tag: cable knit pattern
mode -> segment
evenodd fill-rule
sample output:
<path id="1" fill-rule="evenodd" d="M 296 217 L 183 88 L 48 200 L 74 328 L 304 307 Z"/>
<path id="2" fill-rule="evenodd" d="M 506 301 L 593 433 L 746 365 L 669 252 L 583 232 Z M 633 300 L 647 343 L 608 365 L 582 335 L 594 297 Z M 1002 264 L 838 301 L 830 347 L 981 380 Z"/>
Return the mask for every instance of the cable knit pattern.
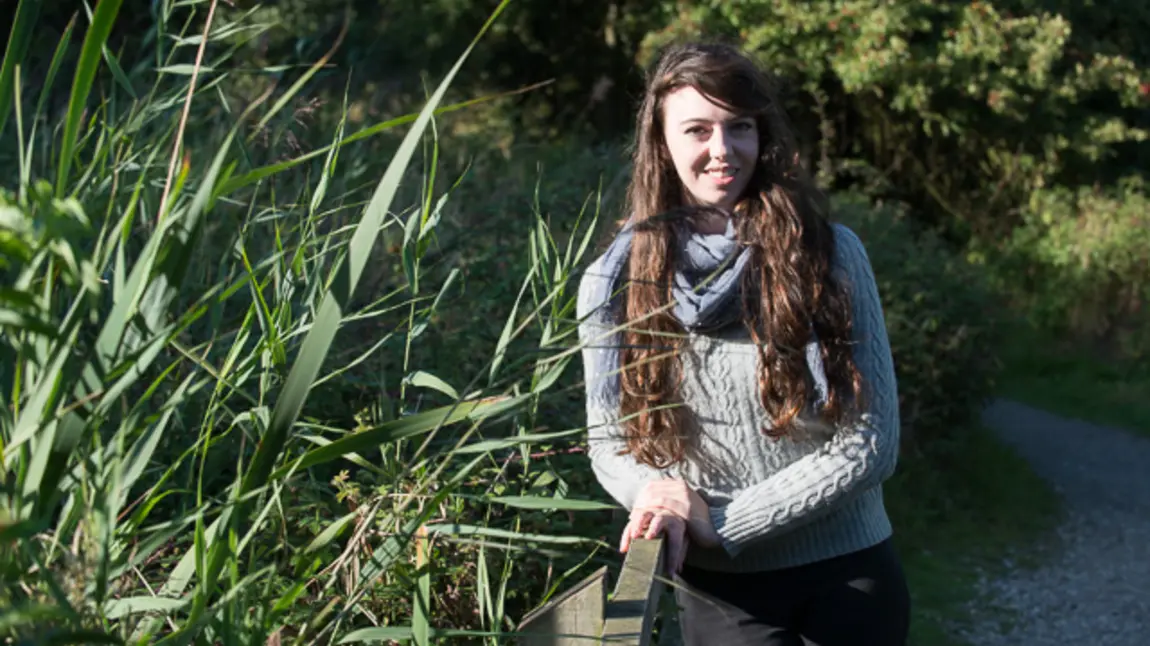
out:
<path id="1" fill-rule="evenodd" d="M 857 424 L 831 429 L 808 413 L 800 417 L 796 434 L 775 441 L 759 431 L 771 423 L 757 397 L 757 359 L 752 341 L 743 326 L 731 326 L 713 335 L 689 334 L 681 357 L 684 367 L 683 400 L 690 411 L 693 439 L 686 461 L 665 470 L 650 468 L 619 452 L 626 448 L 619 422 L 618 366 L 604 367 L 603 351 L 620 343 L 620 297 L 596 310 L 586 276 L 581 284 L 577 311 L 586 379 L 590 462 L 598 480 L 613 498 L 629 510 L 644 483 L 661 478 L 685 479 L 710 504 L 712 521 L 723 542 L 720 548 L 707 549 L 691 546 L 687 562 L 702 568 L 724 571 L 756 571 L 795 566 L 844 554 L 877 544 L 892 534 L 883 502 L 881 483 L 893 473 L 897 461 L 899 430 L 897 387 L 881 304 L 871 266 L 862 243 L 848 227 L 836 223 L 835 273 L 850 286 L 853 307 L 854 357 L 866 384 L 868 407 Z M 595 276 L 601 258 L 588 268 L 587 276 Z"/>

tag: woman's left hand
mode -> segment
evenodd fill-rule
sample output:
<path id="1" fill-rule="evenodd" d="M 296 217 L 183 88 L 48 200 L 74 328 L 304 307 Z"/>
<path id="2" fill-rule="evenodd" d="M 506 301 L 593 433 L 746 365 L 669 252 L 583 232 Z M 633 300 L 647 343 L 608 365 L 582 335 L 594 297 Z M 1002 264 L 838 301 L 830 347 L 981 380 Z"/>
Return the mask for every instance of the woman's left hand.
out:
<path id="1" fill-rule="evenodd" d="M 628 552 L 632 542 L 637 538 L 654 539 L 662 535 L 666 541 L 666 552 L 665 561 L 668 575 L 679 573 L 686 556 L 687 540 L 687 522 L 679 516 L 666 510 L 646 509 L 632 515 L 621 539 L 620 551 L 624 553 Z"/>
<path id="2" fill-rule="evenodd" d="M 702 497 L 683 480 L 675 479 L 664 479 L 650 482 L 644 486 L 637 497 L 633 506 L 632 517 L 645 511 L 662 509 L 682 518 L 687 522 L 687 530 L 693 542 L 703 547 L 714 547 L 720 544 L 720 538 L 715 530 L 711 520 L 709 507 Z"/>

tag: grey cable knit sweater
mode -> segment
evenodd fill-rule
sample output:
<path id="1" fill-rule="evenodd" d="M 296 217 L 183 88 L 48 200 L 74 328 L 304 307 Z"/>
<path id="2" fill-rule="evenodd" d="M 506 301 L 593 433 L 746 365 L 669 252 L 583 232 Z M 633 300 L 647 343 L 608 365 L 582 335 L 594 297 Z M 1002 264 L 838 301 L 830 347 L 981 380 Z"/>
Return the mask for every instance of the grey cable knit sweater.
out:
<path id="1" fill-rule="evenodd" d="M 822 560 L 873 546 L 891 536 L 892 528 L 884 507 L 881 483 L 893 473 L 897 461 L 899 430 L 897 386 L 881 304 L 871 266 L 862 243 L 848 227 L 836 223 L 833 265 L 837 276 L 850 286 L 853 308 L 854 358 L 866 383 L 869 406 L 857 425 L 833 429 L 806 414 L 800 418 L 798 433 L 775 441 L 759 431 L 771 423 L 757 397 L 757 359 L 753 343 L 743 326 L 733 325 L 714 335 L 689 334 L 681 356 L 684 372 L 681 395 L 691 414 L 693 440 L 686 461 L 664 470 L 647 467 L 624 453 L 618 391 L 594 387 L 598 380 L 617 377 L 617 366 L 604 366 L 604 348 L 620 345 L 618 297 L 605 307 L 595 307 L 591 281 L 599 274 L 601 257 L 589 267 L 581 284 L 577 311 L 587 391 L 590 460 L 598 481 L 614 499 L 629 510 L 644 484 L 658 478 L 679 478 L 690 484 L 707 501 L 722 546 L 709 549 L 691 545 L 686 562 L 708 570 L 739 572 L 780 569 Z"/>

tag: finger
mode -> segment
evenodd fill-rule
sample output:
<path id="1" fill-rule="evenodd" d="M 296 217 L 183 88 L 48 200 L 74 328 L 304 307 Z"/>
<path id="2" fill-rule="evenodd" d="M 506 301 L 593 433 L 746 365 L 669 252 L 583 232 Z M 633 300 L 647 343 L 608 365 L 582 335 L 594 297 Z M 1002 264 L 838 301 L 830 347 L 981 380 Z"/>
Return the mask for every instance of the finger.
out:
<path id="1" fill-rule="evenodd" d="M 632 517 L 624 528 L 620 537 L 620 552 L 625 553 L 628 549 L 633 537 L 634 529 L 638 522 L 638 518 Z"/>
<path id="2" fill-rule="evenodd" d="M 664 514 L 658 514 L 653 517 L 644 534 L 644 538 L 650 540 L 656 538 L 664 529 L 666 525 L 668 517 Z"/>
<path id="3" fill-rule="evenodd" d="M 658 496 L 648 500 L 646 505 L 642 507 L 636 507 L 631 516 L 633 516 L 640 512 L 668 512 L 685 519 L 689 519 L 690 509 L 690 505 L 684 501 L 668 497 Z"/>
<path id="4" fill-rule="evenodd" d="M 630 513 L 629 518 L 632 522 L 640 522 L 644 516 L 648 515 L 654 512 L 655 508 L 646 505 L 642 506 L 636 505 Z"/>
<path id="5" fill-rule="evenodd" d="M 625 528 L 621 539 L 620 548 L 620 552 L 626 553 L 634 539 L 642 536 L 644 530 L 653 515 L 651 511 L 639 510 L 639 513 L 634 514 Z"/>
<path id="6" fill-rule="evenodd" d="M 635 507 L 632 511 L 629 517 L 631 522 L 641 524 L 645 524 L 645 517 L 648 521 L 650 515 L 659 511 L 657 507 L 645 506 L 643 507 Z"/>
<path id="7" fill-rule="evenodd" d="M 656 514 L 651 510 L 643 510 L 632 520 L 631 535 L 632 539 L 642 536 Z"/>
<path id="8" fill-rule="evenodd" d="M 632 520 L 624 529 L 620 541 L 619 551 L 622 553 L 626 553 L 629 549 L 632 540 L 631 535 L 634 522 Z"/>

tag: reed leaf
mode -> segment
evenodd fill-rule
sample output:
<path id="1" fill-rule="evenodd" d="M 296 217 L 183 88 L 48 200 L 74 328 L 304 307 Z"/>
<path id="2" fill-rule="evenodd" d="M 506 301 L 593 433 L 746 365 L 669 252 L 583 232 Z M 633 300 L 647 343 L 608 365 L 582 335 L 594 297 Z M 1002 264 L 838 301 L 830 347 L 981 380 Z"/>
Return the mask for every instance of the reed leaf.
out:
<path id="1" fill-rule="evenodd" d="M 3 135 L 7 119 L 12 107 L 15 94 L 16 68 L 23 63 L 29 45 L 32 41 L 37 17 L 41 4 L 40 0 L 19 0 L 5 48 L 3 62 L 0 66 L 0 136 Z"/>
<path id="2" fill-rule="evenodd" d="M 56 180 L 56 197 L 63 197 L 69 180 L 69 175 L 79 131 L 79 125 L 87 106 L 87 102 L 104 46 L 123 0 L 101 0 L 97 6 L 85 36 L 73 81 L 59 155 L 59 168 Z"/>

